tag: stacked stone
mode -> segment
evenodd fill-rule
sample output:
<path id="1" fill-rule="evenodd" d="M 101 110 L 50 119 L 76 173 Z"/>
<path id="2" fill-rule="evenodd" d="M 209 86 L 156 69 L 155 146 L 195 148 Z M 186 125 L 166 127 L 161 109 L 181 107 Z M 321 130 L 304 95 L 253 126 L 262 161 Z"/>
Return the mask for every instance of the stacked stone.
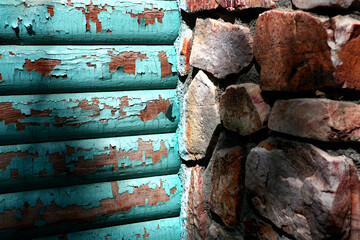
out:
<path id="1" fill-rule="evenodd" d="M 179 54 L 178 72 L 187 79 L 178 86 L 183 95 L 182 116 L 179 138 L 180 154 L 184 161 L 183 166 L 189 176 L 185 178 L 186 199 L 184 215 L 184 239 L 298 239 L 312 240 L 329 239 L 360 240 L 360 45 L 360 15 L 356 15 L 360 7 L 359 0 L 323 0 L 309 1 L 297 0 L 280 2 L 268 0 L 201 1 L 183 0 L 180 6 L 191 15 L 184 15 L 184 25 L 178 41 Z M 339 16 L 318 15 L 330 9 Z M 258 8 L 251 12 L 243 9 Z M 350 14 L 344 16 L 344 9 Z"/>

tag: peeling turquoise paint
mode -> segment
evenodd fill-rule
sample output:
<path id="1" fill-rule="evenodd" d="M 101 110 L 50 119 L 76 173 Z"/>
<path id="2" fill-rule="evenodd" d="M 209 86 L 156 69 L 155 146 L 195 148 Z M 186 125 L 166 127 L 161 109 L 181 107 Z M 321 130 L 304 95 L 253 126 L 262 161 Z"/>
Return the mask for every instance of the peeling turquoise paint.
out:
<path id="1" fill-rule="evenodd" d="M 150 90 L 146 91 L 114 92 L 107 92 L 76 94 L 29 95 L 7 96 L 0 96 L 0 107 L 3 112 L 0 116 L 0 143 L 5 144 L 72 139 L 102 137 L 109 137 L 125 135 L 143 134 L 172 132 L 176 130 L 179 119 L 179 115 L 178 100 L 176 94 L 176 90 Z M 166 114 L 171 106 L 171 118 Z M 148 105 L 153 106 L 148 108 Z"/>
<path id="2" fill-rule="evenodd" d="M 124 225 L 117 226 L 97 229 L 86 231 L 71 233 L 65 235 L 68 240 L 94 240 L 98 239 L 117 240 L 121 239 L 132 240 L 142 239 L 153 240 L 158 240 L 181 239 L 180 232 L 180 226 L 179 217 L 173 218 L 166 218 L 164 219 Z M 59 236 L 54 236 L 36 239 L 37 240 L 57 240 L 64 239 L 64 234 Z"/>
<path id="3" fill-rule="evenodd" d="M 176 54 L 173 46 L 22 46 L 10 45 L 8 46 L 0 46 L 0 72 L 2 80 L 0 83 L 0 94 L 6 94 L 10 92 L 14 94 L 66 92 L 105 91 L 144 89 L 154 89 L 175 88 L 178 80 L 176 72 Z M 130 72 L 124 72 L 124 65 L 129 66 L 131 62 L 125 58 L 120 59 L 126 63 L 114 63 L 118 68 L 110 72 L 110 65 L 112 61 L 109 51 L 116 56 L 122 53 L 128 53 L 135 52 L 147 57 L 144 59 L 137 59 L 134 65 L 136 67 Z M 52 70 L 48 70 L 42 74 L 39 70 L 27 67 L 26 62 L 33 64 L 40 59 L 60 61 L 52 65 Z M 164 76 L 161 70 L 161 64 L 159 57 L 159 52 L 166 52 L 166 58 L 162 59 L 170 65 L 171 71 Z M 43 70 L 44 62 L 37 65 Z"/>
<path id="4" fill-rule="evenodd" d="M 182 191 L 181 182 L 177 175 L 168 175 L 159 177 L 140 178 L 135 180 L 127 180 L 115 182 L 109 182 L 33 191 L 5 194 L 0 195 L 0 217 L 3 221 L 0 225 L 0 235 L 6 239 L 13 238 L 32 237 L 45 234 L 57 234 L 67 231 L 75 231 L 80 229 L 104 225 L 117 224 L 178 216 L 180 209 L 180 196 Z M 69 212 L 78 211 L 74 215 L 68 216 Z M 134 195 L 132 199 L 125 200 L 127 196 L 131 198 L 133 194 L 141 194 L 139 195 Z M 149 188 L 149 190 L 138 192 L 142 188 Z M 114 192 L 114 184 L 118 187 L 118 191 Z M 124 209 L 117 206 L 119 205 L 129 206 Z M 61 220 L 69 218 L 68 222 Z M 44 214 L 38 214 L 44 210 Z M 115 196 L 120 198 L 116 201 Z M 126 195 L 123 200 L 124 193 Z M 148 197 L 148 201 L 144 200 Z"/>
<path id="5" fill-rule="evenodd" d="M 68 0 L 61 0 L 41 1 L 29 0 L 25 1 L 19 0 L 2 0 L 0 3 L 0 42 L 7 44 L 29 43 L 64 44 L 105 44 L 109 43 L 120 44 L 172 44 L 176 39 L 180 25 L 180 16 L 177 1 L 135 0 L 109 0 L 105 3 L 101 0 L 71 0 L 68 4 Z M 156 19 L 151 23 L 147 23 L 145 19 L 137 16 L 146 13 L 146 8 L 149 11 L 156 11 L 152 15 L 159 13 L 161 17 Z M 139 15 L 134 16 L 130 13 Z"/>
<path id="6" fill-rule="evenodd" d="M 181 162 L 178 153 L 178 146 L 176 134 L 170 133 L 171 134 L 148 135 L 112 138 L 105 138 L 81 140 L 17 145 L 0 146 L 0 193 L 38 188 L 50 187 L 100 181 L 107 179 L 115 179 L 119 180 L 124 179 L 177 173 Z M 15 170 L 17 171 L 17 177 L 13 178 L 10 173 Z M 133 156 L 136 154 L 141 155 L 140 158 Z M 115 153 L 110 150 L 115 147 Z M 113 165 L 116 164 L 117 168 Z"/>

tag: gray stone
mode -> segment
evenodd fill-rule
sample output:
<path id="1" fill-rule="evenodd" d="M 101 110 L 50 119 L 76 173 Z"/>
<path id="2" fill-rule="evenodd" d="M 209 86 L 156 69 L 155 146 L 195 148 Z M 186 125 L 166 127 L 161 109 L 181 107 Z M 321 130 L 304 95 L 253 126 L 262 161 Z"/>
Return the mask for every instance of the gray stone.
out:
<path id="1" fill-rule="evenodd" d="M 352 4 L 354 0 L 292 0 L 293 4 L 298 8 L 303 9 L 311 9 L 319 7 L 329 7 L 346 9 L 350 7 Z"/>
<path id="2" fill-rule="evenodd" d="M 250 151 L 246 163 L 245 185 L 249 193 L 253 205 L 260 214 L 271 221 L 274 225 L 291 235 L 296 239 L 302 240 L 321 239 L 359 239 L 359 201 L 360 181 L 355 167 L 352 160 L 343 156 L 333 157 L 312 145 L 278 138 L 269 138 Z"/>
<path id="3" fill-rule="evenodd" d="M 290 100 L 280 100 L 276 101 L 270 114 L 268 125 L 268 127 L 272 130 L 296 136 L 309 138 L 324 141 L 342 142 L 351 141 L 360 141 L 360 105 L 349 102 L 335 101 L 327 99 L 292 99 Z"/>
<path id="4" fill-rule="evenodd" d="M 216 98 L 216 88 L 204 72 L 199 71 L 191 83 L 188 92 L 185 94 L 183 108 L 184 113 L 181 122 L 181 130 L 179 136 L 179 150 L 181 157 L 185 160 L 198 160 L 211 155 L 211 151 L 210 150 L 213 137 L 216 129 L 220 123 L 220 119 L 218 111 L 218 104 Z"/>
<path id="5" fill-rule="evenodd" d="M 212 19 L 205 19 L 205 20 L 198 18 L 195 25 L 194 38 L 190 58 L 190 65 L 212 73 L 216 78 L 224 78 L 228 75 L 238 73 L 245 67 L 249 65 L 253 58 L 253 53 L 252 46 L 253 40 L 249 28 L 235 24 L 227 23 Z"/>
<path id="6" fill-rule="evenodd" d="M 268 119 L 270 111 L 270 106 L 266 103 L 264 101 L 261 95 L 261 91 L 259 85 L 251 83 L 243 83 L 245 84 L 233 85 L 229 86 L 223 94 L 222 94 L 220 102 L 220 114 L 224 127 L 232 131 L 235 131 L 244 136 L 252 134 L 260 130 L 265 127 L 265 123 Z"/>

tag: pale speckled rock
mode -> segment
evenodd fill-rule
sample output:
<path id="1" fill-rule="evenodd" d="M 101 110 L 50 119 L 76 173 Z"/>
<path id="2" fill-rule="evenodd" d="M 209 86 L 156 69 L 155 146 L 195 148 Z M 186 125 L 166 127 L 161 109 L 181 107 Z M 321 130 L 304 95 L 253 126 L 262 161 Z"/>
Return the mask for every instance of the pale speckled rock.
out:
<path id="1" fill-rule="evenodd" d="M 217 8 L 221 7 L 226 9 L 230 11 L 237 10 L 241 10 L 251 8 L 274 8 L 276 7 L 275 2 L 278 0 L 181 0 L 180 7 L 185 11 L 191 13 L 199 11 L 216 9 Z"/>
<path id="2" fill-rule="evenodd" d="M 204 201 L 203 188 L 203 178 L 202 180 L 203 169 L 197 165 L 192 169 L 190 177 L 188 197 L 187 204 L 187 235 L 189 240 L 193 240 L 208 239 L 208 222 L 209 218 L 205 209 Z"/>
<path id="3" fill-rule="evenodd" d="M 336 49 L 337 61 L 335 64 L 336 68 L 334 75 L 337 81 L 343 84 L 342 87 L 351 89 L 360 90 L 360 21 L 354 19 L 346 16 L 336 16 L 331 19 L 332 25 L 333 30 L 334 28 L 334 37 L 336 45 Z"/>
<path id="4" fill-rule="evenodd" d="M 205 20 L 198 18 L 195 25 L 194 36 L 190 58 L 190 65 L 212 73 L 216 78 L 224 78 L 228 75 L 238 73 L 245 67 L 249 65 L 253 58 L 253 53 L 252 46 L 253 40 L 249 28 L 236 24 L 227 23 L 212 19 L 205 19 Z"/>
<path id="5" fill-rule="evenodd" d="M 189 74 L 190 67 L 189 63 L 190 59 L 190 54 L 192 37 L 193 33 L 191 29 L 183 22 L 180 29 L 179 36 L 176 42 L 177 58 L 177 70 L 181 76 L 185 76 Z"/>
<path id="6" fill-rule="evenodd" d="M 211 155 L 211 151 L 210 150 L 213 137 L 216 129 L 220 124 L 220 119 L 218 111 L 218 104 L 216 98 L 216 88 L 204 72 L 199 71 L 191 83 L 188 91 L 185 95 L 184 100 L 185 102 L 183 108 L 184 113 L 181 122 L 181 128 L 179 140 L 179 150 L 181 157 L 185 160 L 198 160 Z"/>
<path id="7" fill-rule="evenodd" d="M 228 149 L 223 149 L 216 152 L 215 157 L 214 164 L 212 168 L 211 179 L 211 193 L 209 201 L 209 205 L 213 212 L 217 214 L 228 228 L 233 228 L 236 223 L 237 225 L 242 203 L 242 193 L 244 181 L 244 170 L 242 166 L 244 151 L 240 146 Z"/>
<path id="8" fill-rule="evenodd" d="M 265 123 L 268 119 L 268 116 L 270 112 L 270 106 L 266 103 L 264 101 L 261 95 L 261 90 L 259 85 L 251 83 L 243 83 L 245 84 L 233 85 L 229 86 L 226 90 L 222 95 L 220 101 L 220 114 L 224 127 L 230 130 L 235 131 L 244 136 L 252 134 L 256 132 L 265 127 Z"/>
<path id="9" fill-rule="evenodd" d="M 263 216 L 271 221 L 276 226 L 299 240 L 324 239 L 349 239 L 354 240 L 359 239 L 359 195 L 360 183 L 355 166 L 351 160 L 343 156 L 334 157 L 312 145 L 278 138 L 269 138 L 259 144 L 257 148 L 252 149 L 246 161 L 246 171 L 245 184 L 255 208 Z"/>
<path id="10" fill-rule="evenodd" d="M 327 99 L 292 99 L 290 100 L 280 100 L 276 101 L 270 114 L 268 125 L 268 127 L 272 130 L 296 136 L 314 139 L 324 141 L 342 142 L 351 141 L 360 141 L 360 105 L 349 102 L 335 101 Z"/>
<path id="11" fill-rule="evenodd" d="M 293 3 L 297 8 L 302 9 L 311 9 L 319 7 L 329 7 L 346 9 L 350 7 L 352 4 L 354 0 L 292 0 Z"/>
<path id="12" fill-rule="evenodd" d="M 256 23 L 254 42 L 254 55 L 261 68 L 260 77 L 261 90 L 274 91 L 303 91 L 326 87 L 332 87 L 340 85 L 333 78 L 334 67 L 331 60 L 331 49 L 328 45 L 328 41 L 332 31 L 328 31 L 329 19 L 321 19 L 301 11 L 287 12 L 274 10 L 261 13 Z"/>

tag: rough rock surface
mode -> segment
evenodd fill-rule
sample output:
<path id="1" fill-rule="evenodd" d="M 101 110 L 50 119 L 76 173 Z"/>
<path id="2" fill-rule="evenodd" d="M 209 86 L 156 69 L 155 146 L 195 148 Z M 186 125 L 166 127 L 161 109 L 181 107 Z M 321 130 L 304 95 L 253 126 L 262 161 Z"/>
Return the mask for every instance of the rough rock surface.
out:
<path id="1" fill-rule="evenodd" d="M 184 23 L 182 23 L 181 26 L 178 40 L 176 41 L 177 53 L 177 69 L 180 75 L 183 76 L 189 74 L 190 66 L 189 67 L 190 55 L 191 46 L 192 34 L 192 30 Z"/>
<path id="2" fill-rule="evenodd" d="M 192 169 L 190 178 L 187 208 L 187 231 L 188 239 L 191 240 L 207 239 L 208 223 L 208 216 L 204 206 L 203 185 L 203 181 L 202 179 L 203 169 L 198 165 Z"/>
<path id="3" fill-rule="evenodd" d="M 269 118 L 268 127 L 272 130 L 296 136 L 309 138 L 324 141 L 331 141 L 335 142 L 346 141 L 360 141 L 360 105 L 354 103 L 330 100 L 328 99 L 292 99 L 290 100 L 279 100 L 275 102 Z"/>
<path id="4" fill-rule="evenodd" d="M 232 235 L 220 226 L 220 225 L 213 222 L 210 226 L 209 229 L 208 239 L 211 240 L 242 240 L 245 239 L 241 236 L 236 236 Z"/>
<path id="5" fill-rule="evenodd" d="M 242 147 L 235 147 L 233 148 L 220 150 L 216 153 L 213 168 L 212 166 L 211 183 L 211 193 L 209 203 L 211 210 L 219 216 L 228 228 L 232 228 L 238 221 L 238 216 L 240 213 L 240 208 L 242 201 L 242 193 L 244 181 L 244 170 L 242 167 L 243 157 L 244 153 Z"/>
<path id="6" fill-rule="evenodd" d="M 220 123 L 220 119 L 218 111 L 218 104 L 216 98 L 216 88 L 204 72 L 200 71 L 191 82 L 189 89 L 184 98 L 184 113 L 182 118 L 180 138 L 179 139 L 179 150 L 181 157 L 185 160 L 198 160 L 203 158 L 209 156 L 213 137 L 216 129 Z"/>
<path id="7" fill-rule="evenodd" d="M 260 80 L 262 90 L 277 91 L 295 91 L 310 90 L 327 86 L 331 87 L 339 85 L 333 78 L 334 67 L 331 60 L 331 50 L 327 43 L 329 34 L 323 20 L 301 11 L 287 12 L 273 10 L 262 13 L 259 17 L 256 23 L 254 42 L 254 54 L 256 59 L 261 67 Z"/>
<path id="8" fill-rule="evenodd" d="M 346 9 L 350 7 L 352 4 L 354 0 L 292 0 L 293 3 L 297 8 L 302 9 L 311 9 L 319 7 L 330 7 Z"/>
<path id="9" fill-rule="evenodd" d="M 228 75 L 238 73 L 245 67 L 249 65 L 253 58 L 253 53 L 252 46 L 253 40 L 249 28 L 240 25 L 223 22 L 209 18 L 205 20 L 198 18 L 196 22 L 194 33 L 194 38 L 190 58 L 190 65 L 212 73 L 216 78 L 224 78 Z"/>
<path id="10" fill-rule="evenodd" d="M 268 119 L 268 116 L 270 112 L 270 106 L 266 103 L 264 101 L 261 95 L 261 90 L 259 85 L 251 83 L 243 83 L 245 84 L 233 85 L 229 86 L 223 94 L 222 94 L 220 102 L 220 115 L 223 122 L 224 127 L 230 130 L 235 131 L 244 136 L 252 134 L 265 127 L 265 123 Z"/>
<path id="11" fill-rule="evenodd" d="M 215 9 L 221 7 L 231 11 L 236 10 L 241 10 L 251 8 L 272 8 L 276 7 L 275 3 L 273 3 L 277 1 L 275 0 L 232 0 L 234 1 L 228 0 L 182 0 L 181 3 L 181 8 L 187 12 L 193 13 L 194 12 L 206 10 L 210 10 Z"/>
<path id="12" fill-rule="evenodd" d="M 246 174 L 245 185 L 249 192 L 252 202 L 259 213 L 271 221 L 279 228 L 291 235 L 296 239 L 349 239 L 356 240 L 359 235 L 359 196 L 360 182 L 352 161 L 344 156 L 332 157 L 325 152 L 311 145 L 277 138 L 269 138 L 259 144 L 257 148 L 252 149 L 246 161 Z"/>
<path id="13" fill-rule="evenodd" d="M 336 16 L 331 19 L 332 25 L 333 30 L 334 28 L 334 37 L 336 45 L 336 51 L 338 62 L 334 65 L 337 66 L 336 70 L 334 74 L 335 78 L 338 82 L 343 83 L 342 87 L 351 89 L 360 90 L 360 21 L 354 19 L 349 17 L 340 16 Z"/>
<path id="14" fill-rule="evenodd" d="M 272 226 L 266 223 L 254 215 L 252 215 L 248 217 L 243 219 L 243 223 L 247 234 L 258 240 L 276 240 L 278 239 L 277 234 L 272 227 Z"/>

